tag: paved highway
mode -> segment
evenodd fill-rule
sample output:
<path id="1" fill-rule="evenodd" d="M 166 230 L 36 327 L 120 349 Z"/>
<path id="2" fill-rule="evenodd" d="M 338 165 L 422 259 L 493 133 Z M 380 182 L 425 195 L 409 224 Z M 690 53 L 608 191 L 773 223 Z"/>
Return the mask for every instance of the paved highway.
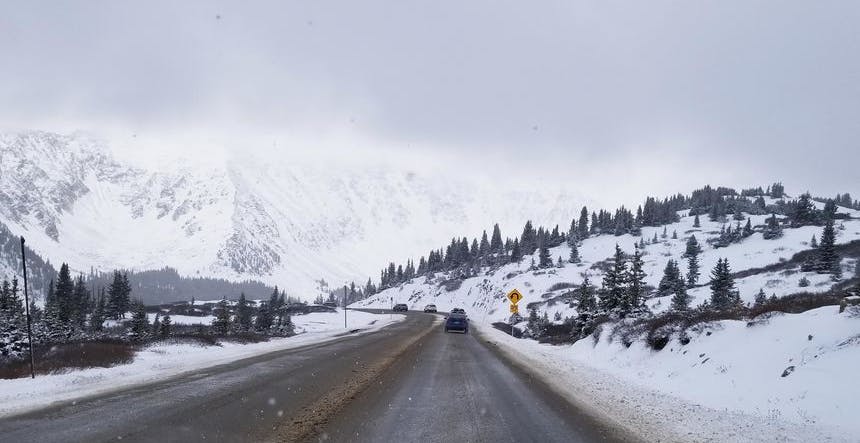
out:
<path id="1" fill-rule="evenodd" d="M 411 312 L 404 321 L 371 334 L 347 336 L 331 342 L 263 355 L 179 376 L 162 382 L 77 401 L 18 416 L 0 419 L 0 441 L 20 442 L 131 441 L 185 442 L 192 441 L 314 441 L 419 442 L 450 441 L 485 442 L 622 441 L 630 438 L 607 427 L 573 407 L 523 370 L 511 365 L 472 335 L 443 333 L 437 316 Z"/>

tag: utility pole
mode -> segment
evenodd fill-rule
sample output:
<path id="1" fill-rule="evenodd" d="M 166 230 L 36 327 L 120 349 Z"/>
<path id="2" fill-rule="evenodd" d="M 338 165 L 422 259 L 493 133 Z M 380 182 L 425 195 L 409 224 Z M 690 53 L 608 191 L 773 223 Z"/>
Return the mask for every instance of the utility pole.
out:
<path id="1" fill-rule="evenodd" d="M 25 240 L 23 236 L 20 237 L 21 245 L 21 251 L 23 271 L 25 303 L 25 309 L 27 325 L 30 359 L 30 364 L 31 378 L 35 379 L 34 364 L 34 359 L 32 339 L 31 317 L 30 312 L 30 306 L 28 294 L 28 282 L 26 266 L 25 247 Z"/>
<path id="2" fill-rule="evenodd" d="M 344 317 L 344 324 L 345 330 L 347 327 L 347 294 L 345 289 L 344 291 L 343 301 Z"/>

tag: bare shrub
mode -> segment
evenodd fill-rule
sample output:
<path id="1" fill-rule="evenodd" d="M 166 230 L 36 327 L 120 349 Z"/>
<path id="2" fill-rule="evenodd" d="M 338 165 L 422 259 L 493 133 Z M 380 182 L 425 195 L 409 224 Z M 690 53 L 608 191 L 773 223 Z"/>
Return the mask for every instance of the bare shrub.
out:
<path id="1" fill-rule="evenodd" d="M 135 345 L 118 340 L 104 340 L 96 342 L 82 342 L 34 346 L 35 372 L 39 374 L 46 374 L 59 373 L 71 369 L 81 369 L 99 367 L 105 368 L 132 362 L 137 349 Z M 0 368 L 0 379 L 6 379 L 26 377 L 30 376 L 28 359 L 23 359 L 5 362 Z"/>

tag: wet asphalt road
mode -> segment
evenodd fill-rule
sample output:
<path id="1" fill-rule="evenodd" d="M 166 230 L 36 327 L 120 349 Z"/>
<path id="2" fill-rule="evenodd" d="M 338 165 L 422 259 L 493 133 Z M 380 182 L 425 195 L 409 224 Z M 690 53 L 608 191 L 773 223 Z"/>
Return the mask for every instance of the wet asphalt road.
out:
<path id="1" fill-rule="evenodd" d="M 162 382 L 59 405 L 18 416 L 0 419 L 0 442 L 67 442 L 130 441 L 179 442 L 200 441 L 309 441 L 426 442 L 443 441 L 490 442 L 617 441 L 620 435 L 570 405 L 525 371 L 507 363 L 473 335 L 445 334 L 435 315 L 410 312 L 406 320 L 371 334 L 344 337 L 327 343 L 271 353 L 176 377 Z"/>
<path id="2" fill-rule="evenodd" d="M 445 333 L 440 324 L 385 371 L 372 389 L 366 389 L 325 426 L 315 440 L 342 442 L 580 442 L 631 440 L 621 433 L 607 427 L 576 409 L 523 369 L 510 365 L 474 334 Z"/>

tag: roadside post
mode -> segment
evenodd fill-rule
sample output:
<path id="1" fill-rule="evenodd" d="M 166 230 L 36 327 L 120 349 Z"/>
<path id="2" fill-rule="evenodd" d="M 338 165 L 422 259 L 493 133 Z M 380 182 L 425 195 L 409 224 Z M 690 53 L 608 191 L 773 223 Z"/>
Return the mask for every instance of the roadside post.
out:
<path id="1" fill-rule="evenodd" d="M 21 247 L 21 252 L 23 272 L 25 303 L 25 310 L 26 316 L 28 337 L 30 360 L 30 366 L 31 378 L 35 379 L 34 366 L 34 359 L 32 339 L 31 317 L 30 312 L 30 306 L 28 294 L 28 280 L 26 267 L 25 246 L 25 240 L 23 236 L 20 237 Z"/>
<path id="2" fill-rule="evenodd" d="M 508 292 L 507 297 L 511 303 L 509 308 L 513 318 L 513 314 L 518 314 L 519 310 L 518 307 L 518 303 L 523 297 L 521 293 L 515 288 Z M 511 333 L 512 337 L 515 337 L 514 323 L 511 319 Z"/>

